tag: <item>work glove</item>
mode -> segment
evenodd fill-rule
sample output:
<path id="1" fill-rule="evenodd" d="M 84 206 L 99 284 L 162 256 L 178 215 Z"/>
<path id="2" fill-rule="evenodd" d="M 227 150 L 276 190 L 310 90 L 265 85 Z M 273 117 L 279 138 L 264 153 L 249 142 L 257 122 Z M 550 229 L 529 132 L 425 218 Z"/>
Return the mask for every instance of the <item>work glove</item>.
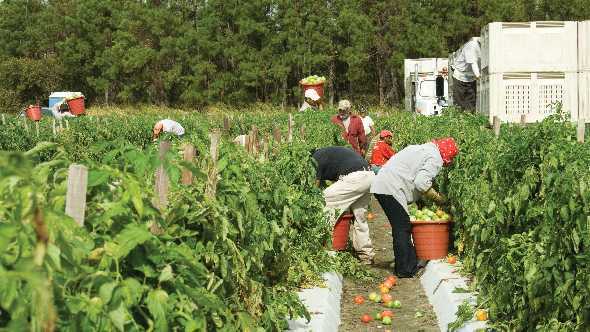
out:
<path id="1" fill-rule="evenodd" d="M 438 193 L 437 191 L 432 188 L 431 188 L 422 194 L 425 196 L 425 197 L 435 202 L 436 204 L 441 205 L 445 205 L 447 201 L 446 202 L 446 198 L 443 195 Z"/>

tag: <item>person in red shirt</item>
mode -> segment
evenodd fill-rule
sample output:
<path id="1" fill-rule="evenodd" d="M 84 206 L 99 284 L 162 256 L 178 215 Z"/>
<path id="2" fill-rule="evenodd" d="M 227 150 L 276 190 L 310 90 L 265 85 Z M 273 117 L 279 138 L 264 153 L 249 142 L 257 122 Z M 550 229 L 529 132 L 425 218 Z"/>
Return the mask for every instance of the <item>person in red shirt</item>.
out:
<path id="1" fill-rule="evenodd" d="M 372 150 L 371 163 L 372 170 L 377 174 L 380 169 L 395 153 L 392 147 L 392 142 L 393 134 L 388 130 L 382 130 L 379 135 L 380 139 L 375 145 Z"/>
<path id="2" fill-rule="evenodd" d="M 342 129 L 342 137 L 352 146 L 353 150 L 361 156 L 364 156 L 367 143 L 367 139 L 365 134 L 364 127 L 362 120 L 359 116 L 353 115 L 351 113 L 352 104 L 347 100 L 341 100 L 338 105 L 338 115 L 332 116 L 331 121 Z"/>

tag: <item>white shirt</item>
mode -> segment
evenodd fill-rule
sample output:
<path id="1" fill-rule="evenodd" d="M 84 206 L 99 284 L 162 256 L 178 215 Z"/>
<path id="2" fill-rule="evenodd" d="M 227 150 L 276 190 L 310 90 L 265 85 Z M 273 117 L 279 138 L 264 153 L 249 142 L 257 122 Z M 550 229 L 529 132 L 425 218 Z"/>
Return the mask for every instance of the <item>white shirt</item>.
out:
<path id="1" fill-rule="evenodd" d="M 454 68 L 453 77 L 464 82 L 472 82 L 480 76 L 479 63 L 478 65 L 481 55 L 481 48 L 479 42 L 475 39 L 471 39 L 459 50 L 455 57 L 453 66 Z"/>
<path id="2" fill-rule="evenodd" d="M 421 193 L 431 188 L 434 179 L 443 167 L 443 160 L 437 147 L 433 142 L 420 145 L 410 145 L 399 152 L 386 162 L 374 179 L 370 189 L 371 193 L 390 195 L 394 197 L 399 204 L 408 212 L 408 204 L 414 202 L 421 197 Z"/>
<path id="3" fill-rule="evenodd" d="M 184 128 L 177 122 L 169 119 L 165 119 L 158 122 L 163 124 L 163 132 L 166 132 L 175 134 L 179 136 L 183 135 L 185 132 Z"/>
<path id="4" fill-rule="evenodd" d="M 306 110 L 310 108 L 312 108 L 312 106 L 308 103 L 305 101 L 304 102 L 302 105 L 299 110 L 300 112 L 304 112 Z"/>
<path id="5" fill-rule="evenodd" d="M 371 133 L 371 129 L 370 127 L 374 125 L 374 122 L 371 117 L 367 115 L 367 116 L 361 118 L 362 120 L 365 133 L 365 135 L 369 135 Z"/>

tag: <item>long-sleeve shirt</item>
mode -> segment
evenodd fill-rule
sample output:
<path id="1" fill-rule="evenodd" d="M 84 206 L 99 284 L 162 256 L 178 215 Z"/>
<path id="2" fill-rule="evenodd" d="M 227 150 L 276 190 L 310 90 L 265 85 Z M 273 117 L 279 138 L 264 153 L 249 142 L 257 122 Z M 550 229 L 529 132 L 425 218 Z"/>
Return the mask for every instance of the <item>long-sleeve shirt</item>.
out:
<path id="1" fill-rule="evenodd" d="M 338 115 L 331 117 L 331 121 L 337 125 L 343 128 L 342 136 L 352 147 L 359 155 L 364 156 L 360 149 L 366 149 L 366 145 L 367 141 L 362 120 L 359 116 L 352 115 L 344 122 Z"/>
<path id="2" fill-rule="evenodd" d="M 473 82 L 476 78 L 480 76 L 479 64 L 479 60 L 481 56 L 481 48 L 479 42 L 475 39 L 471 39 L 458 51 L 455 57 L 453 68 L 454 70 L 453 77 L 463 82 Z"/>
<path id="3" fill-rule="evenodd" d="M 390 195 L 396 199 L 409 214 L 407 205 L 419 199 L 421 194 L 431 188 L 435 178 L 442 168 L 443 164 L 442 158 L 438 149 L 434 143 L 428 143 L 420 145 L 412 145 L 405 148 L 393 156 L 381 169 L 374 179 L 370 191 L 372 193 Z"/>
<path id="4" fill-rule="evenodd" d="M 395 153 L 392 147 L 384 141 L 378 141 L 373 148 L 371 156 L 371 165 L 379 166 L 383 166 Z"/>

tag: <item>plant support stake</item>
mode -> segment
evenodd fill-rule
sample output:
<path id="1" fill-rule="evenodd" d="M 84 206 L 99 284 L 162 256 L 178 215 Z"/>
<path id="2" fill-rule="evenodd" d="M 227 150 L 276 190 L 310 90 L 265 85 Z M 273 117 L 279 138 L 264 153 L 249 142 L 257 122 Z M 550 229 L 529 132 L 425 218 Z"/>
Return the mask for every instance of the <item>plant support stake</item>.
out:
<path id="1" fill-rule="evenodd" d="M 183 157 L 184 161 L 188 162 L 189 163 L 193 163 L 193 162 L 195 158 L 195 149 L 193 145 L 189 144 L 187 144 L 184 148 Z M 187 185 L 188 185 L 192 184 L 193 180 L 193 176 L 192 171 L 186 168 L 183 168 L 182 173 L 182 184 Z"/>
<path id="2" fill-rule="evenodd" d="M 577 125 L 577 141 L 580 143 L 584 143 L 585 139 L 585 121 L 584 119 L 580 117 L 578 120 Z"/>
<path id="3" fill-rule="evenodd" d="M 501 122 L 498 116 L 494 116 L 493 121 L 493 128 L 495 136 L 495 137 L 499 137 L 500 134 Z"/>
<path id="4" fill-rule="evenodd" d="M 76 164 L 72 164 L 69 168 L 68 173 L 66 203 L 65 213 L 74 219 L 80 226 L 84 225 L 86 202 L 86 198 L 88 175 L 88 170 L 86 166 Z"/>

